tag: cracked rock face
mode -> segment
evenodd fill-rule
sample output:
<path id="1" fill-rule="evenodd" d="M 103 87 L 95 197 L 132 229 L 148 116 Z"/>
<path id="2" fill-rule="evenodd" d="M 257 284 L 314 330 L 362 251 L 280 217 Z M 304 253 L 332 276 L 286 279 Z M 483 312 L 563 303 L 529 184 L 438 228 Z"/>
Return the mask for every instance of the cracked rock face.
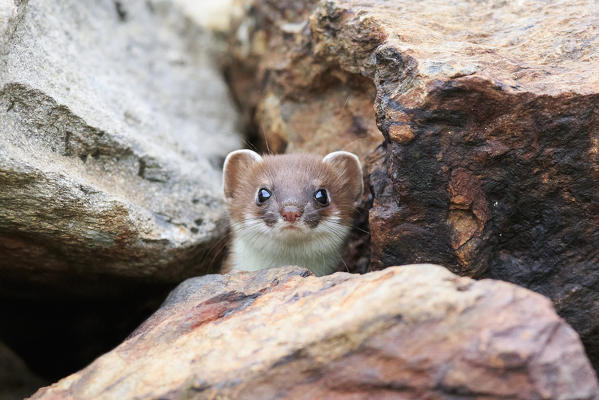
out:
<path id="1" fill-rule="evenodd" d="M 211 275 L 187 280 L 172 292 L 162 307 L 119 346 L 81 371 L 37 392 L 31 399 L 194 398 L 283 398 L 304 399 L 327 398 L 366 398 L 439 399 L 468 398 L 501 399 L 596 399 L 599 395 L 597 381 L 577 335 L 553 310 L 550 301 L 540 295 L 512 284 L 493 280 L 476 281 L 456 276 L 442 267 L 431 265 L 411 265 L 361 275 L 342 273 L 316 278 L 303 269 L 291 267 L 227 275 Z"/>
<path id="2" fill-rule="evenodd" d="M 245 8 L 245 17 L 239 19 L 232 45 L 236 62 L 230 69 L 238 92 L 248 86 L 249 69 L 258 75 L 256 96 L 242 98 L 247 114 L 279 150 L 310 149 L 310 143 L 326 138 L 324 147 L 347 147 L 356 140 L 347 121 L 363 119 L 369 140 L 360 144 L 372 193 L 365 203 L 369 207 L 370 269 L 416 262 L 440 263 L 458 274 L 507 280 L 550 296 L 562 316 L 579 332 L 595 365 L 599 365 L 599 215 L 599 75 L 599 27 L 595 5 L 587 1 L 530 2 L 408 1 L 347 0 L 276 2 L 256 0 Z M 313 107 L 311 119 L 322 121 L 322 126 L 315 130 L 300 122 L 306 118 L 303 107 L 339 97 L 339 93 L 356 93 L 346 102 L 326 101 L 326 107 Z M 322 136 L 324 130 L 337 134 Z"/>
<path id="3" fill-rule="evenodd" d="M 227 152 L 240 146 L 235 112 L 212 53 L 212 36 L 187 20 L 167 1 L 36 2 L 7 0 L 0 3 L 0 227 L 0 269 L 2 290 L 9 290 L 12 283 L 24 281 L 63 284 L 67 290 L 79 290 L 68 282 L 79 276 L 113 275 L 136 278 L 147 277 L 160 281 L 172 281 L 210 270 L 209 252 L 227 230 L 220 190 L 220 163 Z"/>

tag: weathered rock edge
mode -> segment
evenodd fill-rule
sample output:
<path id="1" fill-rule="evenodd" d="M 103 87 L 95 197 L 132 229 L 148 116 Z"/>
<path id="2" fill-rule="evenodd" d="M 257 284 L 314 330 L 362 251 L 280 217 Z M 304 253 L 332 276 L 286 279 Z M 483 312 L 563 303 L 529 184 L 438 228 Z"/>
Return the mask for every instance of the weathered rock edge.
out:
<path id="1" fill-rule="evenodd" d="M 472 397 L 488 399 L 598 399 L 599 393 L 596 378 L 576 333 L 555 313 L 549 300 L 531 291 L 500 281 L 463 279 L 436 265 L 411 265 L 360 275 L 342 273 L 316 278 L 303 269 L 293 267 L 227 275 L 210 275 L 187 280 L 172 292 L 161 308 L 116 349 L 102 356 L 85 369 L 37 392 L 31 399 L 186 398 L 354 398 L 399 396 L 403 399 L 443 399 Z"/>
<path id="2" fill-rule="evenodd" d="M 172 282 L 214 270 L 218 252 L 215 243 L 227 232 L 225 211 L 220 192 L 220 164 L 227 152 L 241 146 L 236 124 L 237 115 L 213 53 L 213 35 L 190 22 L 170 2 L 160 1 L 34 2 L 25 1 L 5 2 L 1 5 L 0 46 L 0 270 L 2 292 L 8 293 L 23 282 L 45 287 L 53 284 L 67 291 L 90 289 L 83 283 L 105 275 Z"/>

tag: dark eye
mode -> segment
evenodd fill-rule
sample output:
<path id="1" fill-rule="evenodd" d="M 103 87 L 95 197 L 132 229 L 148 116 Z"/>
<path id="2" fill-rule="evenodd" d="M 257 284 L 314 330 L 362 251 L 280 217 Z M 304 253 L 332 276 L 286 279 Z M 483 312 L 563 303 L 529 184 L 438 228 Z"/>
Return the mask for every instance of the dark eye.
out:
<path id="1" fill-rule="evenodd" d="M 258 190 L 257 201 L 258 204 L 262 204 L 268 200 L 271 196 L 271 192 L 267 189 L 266 188 L 262 188 Z"/>
<path id="2" fill-rule="evenodd" d="M 327 192 L 325 189 L 319 189 L 314 193 L 314 197 L 315 201 L 319 203 L 320 205 L 325 206 L 329 204 L 329 200 Z"/>

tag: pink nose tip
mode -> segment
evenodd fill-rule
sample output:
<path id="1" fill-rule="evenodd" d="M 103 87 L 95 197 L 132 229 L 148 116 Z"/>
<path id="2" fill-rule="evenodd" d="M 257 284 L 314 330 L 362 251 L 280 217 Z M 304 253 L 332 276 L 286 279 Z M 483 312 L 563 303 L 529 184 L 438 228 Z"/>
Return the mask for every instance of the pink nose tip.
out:
<path id="1" fill-rule="evenodd" d="M 293 223 L 302 215 L 301 211 L 296 207 L 292 206 L 285 206 L 281 211 L 281 215 L 284 219 L 284 220 L 288 222 Z"/>

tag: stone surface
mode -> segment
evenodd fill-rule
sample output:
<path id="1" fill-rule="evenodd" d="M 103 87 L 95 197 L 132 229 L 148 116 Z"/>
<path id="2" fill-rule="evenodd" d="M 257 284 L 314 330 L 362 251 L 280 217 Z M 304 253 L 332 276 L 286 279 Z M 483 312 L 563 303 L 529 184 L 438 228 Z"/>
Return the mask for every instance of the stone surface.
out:
<path id="1" fill-rule="evenodd" d="M 229 29 L 232 5 L 233 0 L 204 0 L 200 1 L 192 0 L 172 0 L 179 5 L 186 14 L 203 27 L 209 28 L 218 32 L 225 32 Z"/>
<path id="2" fill-rule="evenodd" d="M 245 16 L 237 21 L 232 46 L 235 62 L 230 69 L 231 80 L 249 119 L 277 151 L 304 149 L 348 145 L 352 136 L 345 113 L 363 119 L 367 134 L 361 143 L 372 198 L 363 200 L 370 209 L 371 269 L 413 262 L 437 262 L 460 274 L 509 280 L 549 296 L 559 311 L 582 336 L 591 357 L 599 368 L 599 185 L 599 31 L 596 3 L 584 0 L 547 2 L 395 1 L 315 0 L 275 2 L 256 0 L 245 8 Z M 257 88 L 255 96 L 242 96 L 246 88 Z M 348 105 L 337 99 L 352 92 Z M 364 265 L 349 265 L 350 270 L 364 270 Z M 316 130 L 307 120 L 323 122 Z M 372 128 L 375 120 L 381 135 Z M 322 134 L 329 129 L 336 135 Z"/>
<path id="3" fill-rule="evenodd" d="M 0 4 L 0 249 L 0 290 L 6 293 L 22 281 L 45 286 L 56 284 L 64 289 L 85 292 L 89 286 L 71 282 L 111 275 L 173 282 L 211 269 L 218 258 L 214 243 L 227 232 L 221 196 L 220 164 L 228 151 L 240 147 L 233 104 L 212 53 L 213 35 L 188 21 L 168 1 L 82 1 L 36 2 L 3 0 Z"/>
<path id="4" fill-rule="evenodd" d="M 287 152 L 313 152 L 324 155 L 332 151 L 343 149 L 355 153 L 363 162 L 375 146 L 383 141 L 376 125 L 372 100 L 375 95 L 375 87 L 371 80 L 316 59 L 311 51 L 310 30 L 308 25 L 309 1 L 301 2 L 283 1 L 274 3 L 266 2 L 253 2 L 248 12 L 253 18 L 237 18 L 231 40 L 231 59 L 228 71 L 233 92 L 245 113 L 247 124 L 256 123 L 265 143 L 263 149 L 274 153 Z"/>
<path id="5" fill-rule="evenodd" d="M 307 270 L 291 267 L 228 275 L 211 275 L 187 280 L 171 293 L 162 307 L 117 348 L 101 357 L 83 370 L 37 392 L 31 399 L 188 398 L 293 399 L 349 398 L 455 399 L 460 398 L 501 399 L 599 399 L 597 381 L 577 335 L 554 311 L 549 300 L 535 293 L 508 283 L 490 280 L 477 281 L 458 277 L 442 267 L 431 265 L 414 265 L 393 268 L 364 275 L 339 273 L 320 278 L 310 276 Z"/>

